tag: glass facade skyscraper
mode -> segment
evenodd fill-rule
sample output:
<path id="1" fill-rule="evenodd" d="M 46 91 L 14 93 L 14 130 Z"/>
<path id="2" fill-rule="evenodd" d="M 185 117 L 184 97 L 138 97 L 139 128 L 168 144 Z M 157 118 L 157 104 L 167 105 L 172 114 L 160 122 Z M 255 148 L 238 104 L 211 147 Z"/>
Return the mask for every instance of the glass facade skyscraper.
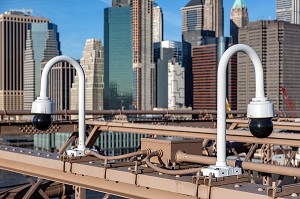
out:
<path id="1" fill-rule="evenodd" d="M 104 80 L 104 109 L 130 109 L 132 104 L 133 88 L 133 80 L 132 57 L 132 36 L 131 9 L 130 5 L 123 5 L 123 7 L 116 7 L 106 8 L 104 11 Z"/>
<path id="2" fill-rule="evenodd" d="M 56 56 L 61 54 L 60 47 L 59 34 L 57 29 L 57 25 L 50 23 L 31 23 L 28 30 L 27 35 L 27 44 L 25 52 L 24 71 L 24 109 L 29 110 L 31 109 L 31 104 L 40 93 L 41 67 L 41 62 L 45 62 Z M 34 94 L 31 96 L 26 96 L 30 93 Z M 34 75 L 33 78 L 30 76 Z M 34 83 L 31 82 L 34 81 Z M 31 86 L 34 85 L 34 87 Z"/>

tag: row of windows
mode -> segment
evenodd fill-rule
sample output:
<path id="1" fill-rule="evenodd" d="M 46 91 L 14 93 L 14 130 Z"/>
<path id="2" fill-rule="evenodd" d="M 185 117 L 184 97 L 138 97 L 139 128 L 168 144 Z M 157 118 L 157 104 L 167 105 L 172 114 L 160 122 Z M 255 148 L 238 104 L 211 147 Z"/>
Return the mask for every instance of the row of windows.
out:
<path id="1" fill-rule="evenodd" d="M 46 19 L 40 19 L 28 18 L 24 18 L 14 17 L 6 16 L 5 15 L 4 20 L 13 21 L 24 22 L 39 23 L 45 23 L 50 21 Z"/>

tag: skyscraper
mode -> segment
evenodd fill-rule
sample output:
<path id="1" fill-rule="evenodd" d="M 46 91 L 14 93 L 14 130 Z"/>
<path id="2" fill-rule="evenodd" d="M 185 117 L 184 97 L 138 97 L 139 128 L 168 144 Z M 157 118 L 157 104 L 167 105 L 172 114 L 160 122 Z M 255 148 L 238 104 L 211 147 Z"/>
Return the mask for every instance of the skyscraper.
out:
<path id="1" fill-rule="evenodd" d="M 80 63 L 85 73 L 86 79 L 86 110 L 103 110 L 103 100 L 104 78 L 104 54 L 102 44 L 100 40 L 92 39 L 87 39 Z M 76 75 L 73 82 L 70 95 L 71 95 L 71 99 L 70 103 L 73 110 L 77 110 L 79 102 L 78 101 L 79 77 Z"/>
<path id="2" fill-rule="evenodd" d="M 206 30 L 211 30 L 215 31 L 216 37 L 220 37 L 224 35 L 224 17 L 223 4 L 223 0 L 205 0 L 204 7 L 204 25 L 203 29 Z"/>
<path id="3" fill-rule="evenodd" d="M 23 110 L 31 110 L 32 102 L 39 96 L 40 88 L 41 70 L 42 72 L 41 66 L 42 62 L 47 62 L 52 58 L 56 56 L 61 54 L 60 48 L 59 35 L 56 25 L 52 23 L 46 22 L 48 23 L 33 23 L 29 26 L 27 31 L 26 48 L 24 52 L 24 101 Z"/>
<path id="4" fill-rule="evenodd" d="M 23 86 L 24 52 L 26 44 L 26 39 L 27 31 L 31 23 L 48 23 L 49 19 L 31 16 L 30 12 L 10 11 L 0 15 L 0 109 L 8 109 L 23 110 Z"/>
<path id="5" fill-rule="evenodd" d="M 239 38 L 241 43 L 247 44 L 253 48 L 258 54 L 262 62 L 264 72 L 265 90 L 266 94 L 274 104 L 274 109 L 282 111 L 290 111 L 285 100 L 282 90 L 282 86 L 285 88 L 289 98 L 296 110 L 300 110 L 300 98 L 299 94 L 300 90 L 300 83 L 299 79 L 300 75 L 299 65 L 300 61 L 300 52 L 299 48 L 300 44 L 300 25 L 290 23 L 281 21 L 260 21 L 249 23 L 247 27 L 242 28 L 239 33 Z M 246 110 L 248 102 L 255 96 L 255 76 L 253 64 L 245 54 L 239 53 L 238 58 L 238 110 Z"/>
<path id="6" fill-rule="evenodd" d="M 132 0 L 132 26 L 133 58 L 134 82 L 133 89 L 134 87 L 133 96 L 133 104 L 137 110 L 150 110 L 153 108 L 155 99 L 155 75 L 153 55 L 152 29 L 153 5 L 153 0 Z"/>
<path id="7" fill-rule="evenodd" d="M 114 4 L 113 0 L 113 7 L 109 8 L 105 8 L 104 13 L 104 57 L 105 55 L 104 64 L 104 87 L 105 85 L 104 94 L 104 109 L 131 109 L 133 101 L 133 60 L 132 39 L 131 14 L 131 10 L 130 3 L 124 3 L 120 6 L 119 4 Z"/>
<path id="8" fill-rule="evenodd" d="M 170 61 L 174 58 L 172 62 L 173 63 L 181 66 L 181 62 L 182 46 L 181 42 L 171 41 L 163 41 L 159 43 L 155 43 L 155 47 L 154 49 L 155 53 L 156 71 L 156 107 L 164 108 L 168 108 L 168 66 Z"/>
<path id="9" fill-rule="evenodd" d="M 188 4 L 184 7 L 181 9 L 182 15 L 182 30 L 183 32 L 196 30 L 207 30 L 214 31 L 217 38 L 218 37 L 223 36 L 224 29 L 223 2 L 222 0 L 190 0 Z"/>
<path id="10" fill-rule="evenodd" d="M 235 1 L 231 9 L 230 22 L 230 34 L 233 40 L 233 44 L 237 44 L 238 42 L 238 32 L 239 28 L 245 27 L 249 22 L 248 11 L 247 7 L 244 1 L 245 0 L 235 0 Z"/>
<path id="11" fill-rule="evenodd" d="M 300 4 L 299 0 L 276 0 L 276 18 L 277 20 L 286 21 L 295 24 L 300 24 Z"/>
<path id="12" fill-rule="evenodd" d="M 191 61 L 192 53 L 192 49 L 194 46 L 198 46 L 202 44 L 202 39 L 210 37 L 216 37 L 223 36 L 223 0 L 206 0 L 208 1 L 200 0 L 191 0 L 186 6 L 181 9 L 182 15 L 182 33 L 183 55 L 183 66 L 185 69 L 185 102 L 186 106 L 193 106 L 192 97 L 192 83 L 193 79 L 192 72 L 192 59 Z"/>
<path id="13" fill-rule="evenodd" d="M 206 110 L 217 110 L 217 78 L 218 64 L 221 57 L 227 48 L 231 45 L 230 38 L 226 37 L 220 37 L 216 38 L 205 39 L 202 45 L 193 48 L 193 65 L 192 69 L 193 73 L 193 109 Z M 236 109 L 236 100 L 237 96 L 232 94 L 231 90 L 234 89 L 236 90 L 236 63 L 231 58 L 227 71 L 228 76 L 227 83 L 228 81 L 227 90 L 227 97 L 232 109 Z"/>
<path id="14" fill-rule="evenodd" d="M 164 41 L 163 40 L 163 13 L 161 7 L 159 7 L 155 2 L 153 9 L 153 43 L 158 42 Z"/>

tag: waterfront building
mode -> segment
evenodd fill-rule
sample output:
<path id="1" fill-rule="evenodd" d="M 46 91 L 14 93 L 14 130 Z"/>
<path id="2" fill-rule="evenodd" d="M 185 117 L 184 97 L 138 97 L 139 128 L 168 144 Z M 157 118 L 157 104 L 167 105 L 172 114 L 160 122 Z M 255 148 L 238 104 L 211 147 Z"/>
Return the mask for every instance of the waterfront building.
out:
<path id="1" fill-rule="evenodd" d="M 132 37 L 133 69 L 134 73 L 133 86 L 133 106 L 138 110 L 152 110 L 155 100 L 155 66 L 153 56 L 153 41 L 152 43 L 153 33 L 152 25 L 153 19 L 153 0 L 132 0 Z"/>
<path id="2" fill-rule="evenodd" d="M 133 66 L 132 55 L 133 53 L 132 46 L 131 8 L 129 3 L 124 2 L 121 6 L 117 4 L 113 4 L 113 7 L 105 8 L 104 13 L 104 83 L 104 109 L 110 110 L 125 109 L 125 110 L 132 109 L 133 99 Z"/>
<path id="3" fill-rule="evenodd" d="M 226 37 L 219 37 L 221 38 L 216 38 L 204 39 L 202 46 L 197 46 L 193 48 L 193 57 L 192 61 L 193 75 L 193 109 L 204 110 L 217 110 L 217 78 L 218 64 L 220 59 L 222 55 L 225 51 L 231 44 L 230 38 Z M 236 93 L 236 87 L 237 83 L 236 78 L 236 56 L 230 60 L 227 70 L 227 79 L 228 84 L 227 87 L 227 97 L 230 105 L 233 110 L 236 110 L 236 102 L 237 98 Z"/>
<path id="4" fill-rule="evenodd" d="M 300 60 L 300 52 L 299 48 L 300 44 L 300 25 L 292 24 L 288 22 L 268 20 L 266 21 L 262 21 L 252 22 L 240 30 L 239 35 L 239 42 L 250 46 L 257 52 L 262 62 L 264 70 L 265 91 L 270 100 L 274 103 L 274 109 L 277 111 L 292 111 L 288 109 L 287 102 L 282 91 L 283 86 L 285 88 L 289 99 L 296 110 L 300 110 L 300 98 L 299 94 L 300 90 L 300 84 L 299 80 L 300 74 L 299 66 Z M 238 110 L 246 110 L 248 104 L 255 95 L 255 76 L 253 64 L 245 54 L 239 52 L 238 57 Z"/>
<path id="5" fill-rule="evenodd" d="M 245 27 L 249 22 L 248 11 L 247 7 L 244 0 L 235 0 L 235 1 L 231 9 L 230 20 L 230 34 L 232 38 L 232 42 L 233 44 L 237 44 L 238 42 L 238 32 L 239 28 Z"/>
<path id="6" fill-rule="evenodd" d="M 277 20 L 286 21 L 295 24 L 300 24 L 300 4 L 299 0 L 276 0 L 276 18 Z"/>
<path id="7" fill-rule="evenodd" d="M 44 18 L 31 16 L 31 11 L 9 11 L 2 14 L 0 14 L 0 109 L 21 110 L 23 109 L 23 95 L 24 91 L 23 84 L 24 76 L 23 78 L 24 66 L 24 53 L 26 45 L 26 41 L 27 31 L 32 23 L 49 23 L 51 20 Z"/>

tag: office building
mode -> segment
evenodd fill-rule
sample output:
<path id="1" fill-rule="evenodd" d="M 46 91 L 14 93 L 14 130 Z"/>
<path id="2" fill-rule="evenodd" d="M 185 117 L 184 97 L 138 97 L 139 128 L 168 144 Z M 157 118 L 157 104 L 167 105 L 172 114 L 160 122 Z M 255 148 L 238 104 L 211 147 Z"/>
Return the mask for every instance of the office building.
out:
<path id="1" fill-rule="evenodd" d="M 217 38 L 218 37 L 223 36 L 224 32 L 223 5 L 223 1 L 221 0 L 190 0 L 188 4 L 184 7 L 181 9 L 182 15 L 182 31 L 184 32 L 188 31 L 203 30 L 207 30 L 214 31 Z"/>
<path id="2" fill-rule="evenodd" d="M 168 61 L 168 109 L 176 110 L 177 109 L 184 108 L 185 106 L 185 95 L 184 97 L 185 91 L 185 84 L 184 86 L 185 75 L 184 68 L 180 65 L 176 59 L 177 58 L 172 58 L 172 59 Z"/>
<path id="3" fill-rule="evenodd" d="M 198 46 L 202 44 L 203 39 L 207 38 L 218 37 L 223 36 L 223 28 L 224 24 L 223 13 L 223 0 L 206 0 L 208 1 L 200 0 L 191 0 L 186 6 L 181 9 L 182 15 L 182 36 L 183 62 L 182 64 L 185 69 L 185 102 L 186 106 L 191 107 L 193 106 L 192 95 L 193 94 L 192 87 L 193 82 L 192 69 L 192 49 L 194 46 Z"/>
<path id="4" fill-rule="evenodd" d="M 161 7 L 157 6 L 159 5 L 155 3 L 153 7 L 153 39 L 153 43 L 158 42 L 164 41 L 163 40 L 163 13 Z"/>
<path id="5" fill-rule="evenodd" d="M 155 100 L 155 68 L 153 56 L 152 27 L 153 7 L 153 0 L 132 0 L 132 36 L 133 67 L 134 73 L 133 88 L 133 106 L 138 110 L 152 110 Z"/>
<path id="6" fill-rule="evenodd" d="M 295 24 L 300 24 L 300 4 L 299 0 L 276 0 L 276 19 L 282 21 L 286 21 Z"/>
<path id="7" fill-rule="evenodd" d="M 129 6 L 130 5 L 130 1 L 132 0 L 112 0 L 112 7 L 118 7 Z"/>
<path id="8" fill-rule="evenodd" d="M 264 69 L 265 93 L 274 104 L 274 109 L 277 111 L 290 111 L 287 105 L 282 89 L 285 88 L 289 99 L 296 110 L 300 110 L 300 98 L 299 94 L 300 90 L 300 83 L 299 79 L 300 75 L 299 65 L 300 61 L 300 52 L 299 48 L 300 44 L 300 25 L 290 23 L 281 21 L 271 21 L 261 21 L 249 23 L 247 27 L 240 29 L 239 36 L 239 41 L 252 47 L 258 54 L 262 62 Z M 238 110 L 246 110 L 248 104 L 255 95 L 255 74 L 253 65 L 248 56 L 242 53 L 238 53 Z"/>
<path id="9" fill-rule="evenodd" d="M 24 91 L 24 97 L 23 110 L 31 110 L 32 102 L 39 96 L 40 92 L 41 71 L 41 64 L 48 61 L 52 58 L 61 54 L 60 47 L 59 34 L 57 30 L 57 26 L 55 24 L 47 22 L 48 23 L 31 23 L 27 31 L 26 41 L 26 45 L 24 53 L 24 77 L 23 81 Z"/>
<path id="10" fill-rule="evenodd" d="M 132 109 L 133 99 L 133 60 L 132 39 L 131 14 L 131 9 L 130 4 L 123 4 L 123 6 L 114 6 L 109 8 L 105 8 L 104 13 L 104 74 L 104 109 L 109 110 L 126 109 L 124 110 Z"/>
<path id="11" fill-rule="evenodd" d="M 100 40 L 94 39 L 87 39 L 85 45 L 84 49 L 80 63 L 84 71 L 86 80 L 85 82 L 86 90 L 85 96 L 86 100 L 86 110 L 103 110 L 103 100 L 104 78 L 104 54 L 102 44 Z M 79 91 L 79 77 L 80 76 L 76 75 L 72 84 L 71 93 L 70 92 L 71 98 L 70 102 L 72 110 L 78 110 L 79 103 L 78 99 Z"/>
<path id="12" fill-rule="evenodd" d="M 155 43 L 154 52 L 154 58 L 156 65 L 156 81 L 157 79 L 156 86 L 156 107 L 163 108 L 168 108 L 168 69 L 169 61 L 170 61 L 174 58 L 173 62 L 176 62 L 177 64 L 181 64 L 182 60 L 182 46 L 181 42 L 172 41 L 168 40 L 169 41 L 163 41 L 159 43 Z"/>
<path id="13" fill-rule="evenodd" d="M 239 28 L 245 27 L 249 22 L 248 11 L 247 7 L 244 0 L 235 0 L 235 1 L 231 9 L 230 20 L 230 36 L 231 34 L 233 44 L 237 44 L 238 42 L 238 32 Z"/>
<path id="14" fill-rule="evenodd" d="M 221 57 L 227 48 L 231 45 L 230 38 L 226 37 L 221 37 L 219 38 L 213 38 L 207 39 L 203 41 L 203 45 L 199 46 L 193 48 L 193 62 L 192 66 L 193 70 L 193 109 L 198 110 L 217 110 L 217 78 L 218 64 Z M 236 59 L 231 59 L 227 69 L 227 97 L 230 105 L 233 110 L 237 109 L 236 108 L 236 99 L 237 101 L 236 90 Z"/>
<path id="15" fill-rule="evenodd" d="M 33 17 L 30 12 L 24 11 L 25 12 L 17 11 L 9 11 L 2 14 L 0 14 L 0 109 L 21 110 L 23 109 L 23 84 L 24 54 L 25 49 L 26 45 L 26 39 L 27 31 L 31 23 L 48 23 L 51 21 L 49 19 L 38 17 Z"/>

